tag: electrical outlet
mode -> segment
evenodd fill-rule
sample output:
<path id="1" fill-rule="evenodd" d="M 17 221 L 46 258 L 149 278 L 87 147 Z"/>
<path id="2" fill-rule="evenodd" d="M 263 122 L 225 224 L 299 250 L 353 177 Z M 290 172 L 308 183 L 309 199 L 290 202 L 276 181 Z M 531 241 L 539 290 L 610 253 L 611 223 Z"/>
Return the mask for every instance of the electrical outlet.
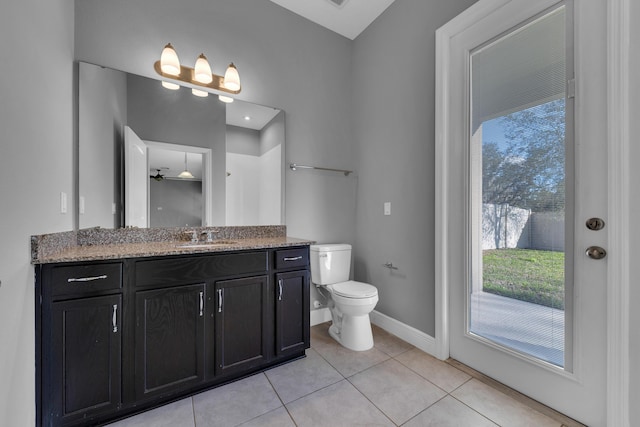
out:
<path id="1" fill-rule="evenodd" d="M 391 215 L 391 202 L 385 202 L 384 205 L 384 215 L 386 216 Z"/>

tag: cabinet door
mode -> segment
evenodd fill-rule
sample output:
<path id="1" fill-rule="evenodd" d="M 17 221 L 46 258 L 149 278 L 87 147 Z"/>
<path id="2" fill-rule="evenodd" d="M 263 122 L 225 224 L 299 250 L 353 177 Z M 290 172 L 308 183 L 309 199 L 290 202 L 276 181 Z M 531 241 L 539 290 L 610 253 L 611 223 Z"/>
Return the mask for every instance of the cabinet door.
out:
<path id="1" fill-rule="evenodd" d="M 216 304 L 215 310 L 216 350 L 216 375 L 225 375 L 238 372 L 255 367 L 268 360 L 267 352 L 272 342 L 267 335 L 269 306 L 268 299 L 268 280 L 266 276 L 246 278 L 215 282 Z"/>
<path id="2" fill-rule="evenodd" d="M 305 270 L 276 274 L 275 296 L 276 312 L 275 339 L 277 356 L 303 351 L 309 347 L 310 322 L 309 297 L 309 273 Z"/>
<path id="3" fill-rule="evenodd" d="M 188 388 L 204 380 L 204 308 L 205 297 L 203 284 L 136 292 L 136 333 L 135 378 L 137 398 L 167 394 Z"/>
<path id="4" fill-rule="evenodd" d="M 82 419 L 89 419 L 94 415 L 115 410 L 121 403 L 121 294 L 59 302 L 52 304 L 51 379 L 50 388 L 42 391 L 49 394 L 50 406 L 44 415 L 52 425 L 60 425 Z"/>

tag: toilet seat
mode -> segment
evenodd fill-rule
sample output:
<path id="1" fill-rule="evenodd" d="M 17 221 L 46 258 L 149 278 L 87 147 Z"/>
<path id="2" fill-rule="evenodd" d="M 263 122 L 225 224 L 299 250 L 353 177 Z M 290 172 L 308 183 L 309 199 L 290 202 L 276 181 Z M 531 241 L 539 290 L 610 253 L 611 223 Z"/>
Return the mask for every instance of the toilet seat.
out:
<path id="1" fill-rule="evenodd" d="M 370 298 L 378 295 L 377 288 L 369 284 L 360 282 L 352 281 L 348 281 L 346 282 L 342 282 L 331 285 L 331 289 L 334 294 L 347 298 L 352 298 L 356 299 L 363 298 Z"/>

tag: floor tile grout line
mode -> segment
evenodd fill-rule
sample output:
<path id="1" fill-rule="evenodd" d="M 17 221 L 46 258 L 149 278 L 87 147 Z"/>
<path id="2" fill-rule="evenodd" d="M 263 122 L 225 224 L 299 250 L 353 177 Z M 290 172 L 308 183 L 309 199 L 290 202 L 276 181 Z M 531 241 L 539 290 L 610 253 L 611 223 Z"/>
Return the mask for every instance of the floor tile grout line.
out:
<path id="1" fill-rule="evenodd" d="M 489 417 L 488 415 L 484 414 L 477 409 L 476 409 L 465 402 L 459 399 L 451 394 L 449 394 L 449 396 L 478 414 L 484 418 L 485 418 L 494 424 L 499 427 L 503 426 L 500 424 L 495 420 Z M 474 378 L 472 378 L 468 380 L 465 384 L 473 379 Z M 456 390 L 463 386 L 461 385 L 460 387 L 456 388 Z"/>
<path id="2" fill-rule="evenodd" d="M 191 400 L 192 413 L 193 419 L 193 423 L 194 427 L 197 427 L 197 421 L 196 416 L 195 403 L 192 395 L 188 398 Z"/>
<path id="3" fill-rule="evenodd" d="M 285 403 L 273 384 L 271 380 L 267 374 L 267 371 L 262 372 L 271 386 L 274 392 L 280 401 L 283 407 L 287 413 L 291 420 L 295 426 L 299 426 L 298 425 L 293 416 L 290 412 Z M 268 412 L 266 412 L 268 413 L 276 410 L 280 408 L 277 408 L 273 410 Z M 267 413 L 260 415 L 261 416 L 266 414 Z"/>
<path id="4" fill-rule="evenodd" d="M 394 359 L 395 360 L 399 363 L 401 364 L 411 371 L 427 381 L 439 389 L 448 394 L 449 394 L 449 392 L 428 378 L 418 372 L 412 368 L 401 361 L 400 360 Z M 463 384 L 472 379 L 472 377 L 468 378 Z M 462 384 L 461 385 L 456 387 L 454 390 L 460 387 Z"/>
<path id="5" fill-rule="evenodd" d="M 355 390 L 359 393 L 367 400 L 386 417 L 394 426 L 398 426 L 401 425 L 392 420 L 389 415 L 388 415 L 379 407 L 354 384 L 348 379 L 350 378 L 345 378 L 346 381 L 353 386 Z"/>
<path id="6" fill-rule="evenodd" d="M 403 423 L 402 422 L 401 426 L 405 425 L 418 416 L 426 411 L 430 408 L 437 404 L 439 402 L 446 398 L 448 395 L 449 394 L 445 394 L 445 395 L 432 404 L 422 410 L 417 414 L 412 417 Z"/>

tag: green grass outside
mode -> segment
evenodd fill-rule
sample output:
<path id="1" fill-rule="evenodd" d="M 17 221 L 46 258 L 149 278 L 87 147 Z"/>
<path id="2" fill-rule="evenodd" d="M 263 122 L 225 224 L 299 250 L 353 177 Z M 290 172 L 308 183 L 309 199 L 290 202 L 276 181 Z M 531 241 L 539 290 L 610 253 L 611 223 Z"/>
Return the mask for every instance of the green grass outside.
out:
<path id="1" fill-rule="evenodd" d="M 487 292 L 554 308 L 564 309 L 564 252 L 559 252 L 524 249 L 496 249 L 483 251 L 483 290 Z"/>

